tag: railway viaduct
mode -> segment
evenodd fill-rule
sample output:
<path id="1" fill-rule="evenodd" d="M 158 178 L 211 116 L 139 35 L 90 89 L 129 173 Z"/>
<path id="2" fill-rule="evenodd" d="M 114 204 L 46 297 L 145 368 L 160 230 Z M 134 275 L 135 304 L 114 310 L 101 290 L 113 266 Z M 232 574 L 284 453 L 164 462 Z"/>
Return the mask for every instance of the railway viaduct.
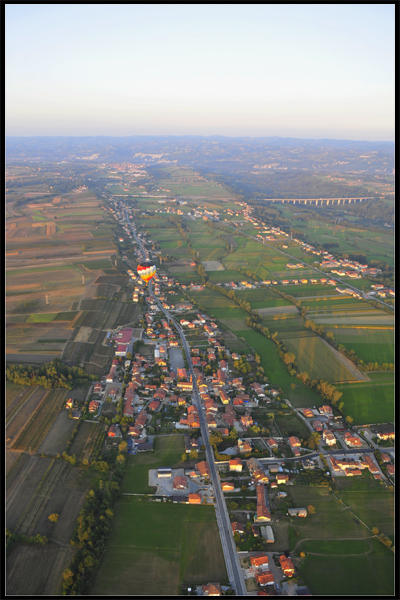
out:
<path id="1" fill-rule="evenodd" d="M 371 197 L 363 197 L 359 198 L 336 198 L 302 199 L 265 199 L 266 202 L 273 202 L 286 203 L 301 204 L 308 205 L 306 204 L 315 205 L 322 205 L 347 204 L 365 201 L 374 199 Z"/>

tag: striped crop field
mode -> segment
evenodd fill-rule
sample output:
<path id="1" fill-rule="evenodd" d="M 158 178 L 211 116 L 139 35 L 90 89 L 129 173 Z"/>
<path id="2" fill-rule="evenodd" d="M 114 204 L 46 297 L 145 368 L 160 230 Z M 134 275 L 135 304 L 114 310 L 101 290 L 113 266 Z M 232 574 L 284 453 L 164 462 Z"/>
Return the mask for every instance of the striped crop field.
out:
<path id="1" fill-rule="evenodd" d="M 23 450 L 27 450 L 31 452 L 36 452 L 56 418 L 60 410 L 68 390 L 66 389 L 52 389 L 49 393 L 40 407 L 32 416 L 27 425 L 19 436 L 12 449 Z"/>
<path id="2" fill-rule="evenodd" d="M 23 535 L 31 535 L 42 511 L 54 490 L 62 474 L 68 467 L 67 463 L 53 460 L 50 464 L 25 510 L 20 519 L 17 525 L 17 532 Z"/>
<path id="3" fill-rule="evenodd" d="M 348 369 L 335 354 L 335 351 L 318 336 L 286 338 L 283 343 L 289 351 L 295 354 L 298 367 L 300 371 L 305 371 L 309 374 L 311 379 L 318 378 L 329 381 L 353 381 L 358 379 L 353 372 Z"/>

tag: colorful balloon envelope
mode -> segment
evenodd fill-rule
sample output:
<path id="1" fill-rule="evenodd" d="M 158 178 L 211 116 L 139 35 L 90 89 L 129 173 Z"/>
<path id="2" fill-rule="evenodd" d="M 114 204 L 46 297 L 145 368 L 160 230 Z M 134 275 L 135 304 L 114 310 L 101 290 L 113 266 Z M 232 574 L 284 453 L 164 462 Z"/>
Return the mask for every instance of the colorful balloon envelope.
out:
<path id="1" fill-rule="evenodd" d="M 147 261 L 140 263 L 137 268 L 137 273 L 141 278 L 141 279 L 147 283 L 148 282 L 153 278 L 156 272 L 156 266 L 150 261 Z"/>

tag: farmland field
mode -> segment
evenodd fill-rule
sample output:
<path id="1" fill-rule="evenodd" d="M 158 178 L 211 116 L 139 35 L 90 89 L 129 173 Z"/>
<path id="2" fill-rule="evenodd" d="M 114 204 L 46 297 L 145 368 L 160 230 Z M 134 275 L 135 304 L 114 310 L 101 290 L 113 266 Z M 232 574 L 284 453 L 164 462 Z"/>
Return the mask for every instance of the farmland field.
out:
<path id="1" fill-rule="evenodd" d="M 311 505 L 315 507 L 316 513 L 302 520 L 298 519 L 295 526 L 299 532 L 299 536 L 295 538 L 294 544 L 298 544 L 300 540 L 307 539 L 325 540 L 345 538 L 349 538 L 360 539 L 369 537 L 372 534 L 364 527 L 354 522 L 350 513 L 328 492 L 327 488 L 295 485 L 287 489 L 289 495 L 293 498 L 294 506 L 305 507 Z"/>
<path id="2" fill-rule="evenodd" d="M 49 393 L 49 391 L 37 386 L 28 387 L 21 391 L 21 396 L 16 398 L 16 401 L 11 411 L 7 416 L 7 445 L 11 447 L 19 433 L 26 425 L 30 417 L 32 417 L 38 409 L 41 404 Z"/>
<path id="3" fill-rule="evenodd" d="M 76 424 L 75 420 L 69 418 L 68 414 L 68 410 L 61 410 L 46 436 L 38 449 L 38 454 L 53 455 L 61 454 L 66 449 L 66 445 Z"/>
<path id="4" fill-rule="evenodd" d="M 357 384 L 341 384 L 337 385 L 337 389 L 343 393 L 341 399 L 344 403 L 344 407 L 343 412 L 345 416 L 350 415 L 354 420 L 354 425 L 360 425 L 374 423 L 384 423 L 393 422 L 394 416 L 394 381 L 376 381 L 369 383 L 368 382 Z"/>
<path id="5" fill-rule="evenodd" d="M 355 491 L 340 491 L 337 494 L 343 501 L 355 514 L 371 528 L 377 527 L 380 533 L 383 533 L 388 536 L 393 536 L 394 532 L 394 492 L 386 490 L 379 489 L 377 490 Z"/>
<path id="6" fill-rule="evenodd" d="M 56 595 L 60 592 L 63 570 L 67 568 L 77 550 L 67 545 L 63 546 L 50 542 L 46 546 L 30 545 L 19 545 L 14 548 L 6 564 L 6 575 L 7 595 L 23 596 L 52 595 Z"/>
<path id="7" fill-rule="evenodd" d="M 394 330 L 392 329 L 365 328 L 361 329 L 356 328 L 336 327 L 330 329 L 334 336 L 336 341 L 345 346 L 348 350 L 353 349 L 356 355 L 367 363 L 370 362 L 378 362 L 379 364 L 388 363 L 394 363 Z"/>
<path id="8" fill-rule="evenodd" d="M 320 397 L 314 392 L 288 373 L 286 367 L 279 358 L 277 346 L 271 340 L 266 338 L 254 330 L 246 331 L 235 331 L 235 333 L 246 340 L 251 347 L 260 355 L 261 361 L 261 365 L 264 369 L 272 386 L 279 386 L 282 388 L 284 397 L 289 399 L 294 407 L 300 407 L 319 406 L 323 403 Z M 295 389 L 290 388 L 292 383 L 296 385 Z"/>
<path id="9" fill-rule="evenodd" d="M 61 408 L 67 393 L 67 389 L 54 389 L 49 392 L 45 399 L 41 403 L 39 409 L 33 414 L 16 441 L 13 446 L 14 449 L 36 451 L 39 447 L 56 418 Z"/>
<path id="10" fill-rule="evenodd" d="M 297 337 L 293 339 L 287 338 L 283 341 L 289 351 L 295 354 L 299 370 L 308 372 L 311 379 L 317 378 L 333 382 L 344 381 L 364 380 L 365 376 L 347 359 L 318 336 Z"/>
<path id="11" fill-rule="evenodd" d="M 31 527 L 33 536 L 39 533 L 53 539 L 44 546 L 19 544 L 15 546 L 7 560 L 7 592 L 17 594 L 57 595 L 61 592 L 62 573 L 69 565 L 76 550 L 69 545 L 78 514 L 84 502 L 89 487 L 97 484 L 89 479 L 99 479 L 79 469 L 70 467 L 67 463 L 59 460 L 54 461 L 22 454 L 22 458 L 7 483 L 7 526 L 13 530 L 18 523 L 33 516 Z M 57 523 L 51 523 L 47 517 L 54 512 L 60 515 Z M 31 499 L 33 514 L 24 514 Z M 52 474 L 57 476 L 53 483 L 50 478 Z M 47 470 L 47 478 L 42 480 Z M 24 525 L 30 525 L 28 521 Z"/>
<path id="12" fill-rule="evenodd" d="M 168 595 L 179 593 L 179 584 L 186 581 L 190 583 L 199 584 L 209 581 L 227 581 L 226 571 L 213 506 L 191 506 L 168 503 L 139 502 L 130 497 L 123 497 L 115 507 L 113 528 L 108 548 L 103 558 L 91 592 L 94 595 L 117 594 L 131 593 L 127 590 L 134 589 L 136 594 L 143 595 L 159 594 Z"/>
<path id="13" fill-rule="evenodd" d="M 105 437 L 105 430 L 107 427 L 100 423 L 96 423 L 82 422 L 79 429 L 78 433 L 74 439 L 68 453 L 70 456 L 75 455 L 77 459 L 88 459 L 89 461 L 91 455 L 94 450 L 100 450 L 102 446 L 102 442 Z"/>
<path id="14" fill-rule="evenodd" d="M 313 595 L 356 596 L 360 595 L 367 596 L 389 596 L 394 594 L 394 568 L 393 553 L 378 540 L 373 539 L 369 541 L 371 548 L 367 553 L 359 556 L 346 556 L 345 552 L 349 546 L 344 544 L 341 548 L 341 556 L 320 556 L 308 555 L 300 566 L 300 573 Z"/>

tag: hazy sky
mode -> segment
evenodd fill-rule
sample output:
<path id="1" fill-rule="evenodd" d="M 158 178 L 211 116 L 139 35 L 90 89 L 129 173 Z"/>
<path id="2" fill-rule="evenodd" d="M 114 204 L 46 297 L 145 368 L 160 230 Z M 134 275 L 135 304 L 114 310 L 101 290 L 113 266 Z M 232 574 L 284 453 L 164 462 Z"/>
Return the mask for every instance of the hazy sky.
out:
<path id="1" fill-rule="evenodd" d="M 394 4 L 292 4 L 238 5 L 32 4 L 6 4 L 6 122 L 8 135 L 151 135 L 164 134 L 276 136 L 376 140 L 394 140 Z"/>

